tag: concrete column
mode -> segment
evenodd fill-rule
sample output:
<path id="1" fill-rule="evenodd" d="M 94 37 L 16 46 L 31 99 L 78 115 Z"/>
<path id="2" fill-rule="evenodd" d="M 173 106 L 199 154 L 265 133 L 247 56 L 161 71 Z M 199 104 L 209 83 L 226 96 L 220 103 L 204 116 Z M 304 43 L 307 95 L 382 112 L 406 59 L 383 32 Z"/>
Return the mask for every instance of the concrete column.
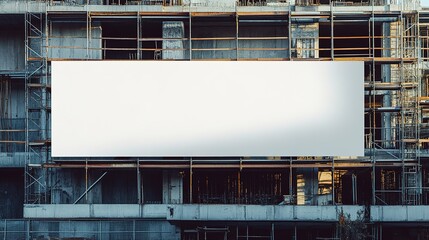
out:
<path id="1" fill-rule="evenodd" d="M 387 113 L 382 113 L 382 128 L 381 135 L 383 142 L 383 148 L 389 148 L 393 147 L 391 142 L 392 140 L 391 121 L 392 123 L 391 113 L 385 112 Z M 390 49 L 391 43 L 391 38 L 387 38 L 390 36 L 390 23 L 383 23 L 382 26 L 383 36 L 382 47 L 385 48 L 382 53 L 382 57 L 391 57 L 391 53 Z M 382 82 L 391 82 L 391 64 L 383 64 L 381 74 L 382 72 Z M 392 103 L 391 102 L 391 91 L 386 91 L 383 97 L 383 107 L 391 107 Z"/>

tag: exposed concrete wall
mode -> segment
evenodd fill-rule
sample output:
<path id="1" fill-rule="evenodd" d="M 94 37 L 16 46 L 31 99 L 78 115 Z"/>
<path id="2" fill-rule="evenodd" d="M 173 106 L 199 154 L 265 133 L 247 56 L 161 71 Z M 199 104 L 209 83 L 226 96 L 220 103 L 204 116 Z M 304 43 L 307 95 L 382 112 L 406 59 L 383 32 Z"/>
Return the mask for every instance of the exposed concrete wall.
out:
<path id="1" fill-rule="evenodd" d="M 0 219 L 9 218 L 22 218 L 22 207 L 24 199 L 24 169 L 0 169 Z"/>
<path id="2" fill-rule="evenodd" d="M 11 79 L 11 90 L 10 101 L 9 114 L 9 118 L 24 118 L 26 117 L 25 108 L 25 89 L 24 80 L 13 79 L 12 81 Z"/>
<path id="3" fill-rule="evenodd" d="M 52 186 L 52 203 L 56 204 L 67 203 L 73 203 L 84 193 L 86 188 L 85 179 L 85 169 L 57 169 L 53 170 L 51 186 Z M 102 201 L 101 190 L 102 182 L 100 182 L 91 189 L 88 193 L 88 198 L 84 197 L 79 203 L 101 203 Z M 92 171 L 94 172 L 90 172 L 88 180 L 88 187 L 94 182 L 95 182 L 97 178 L 101 176 L 101 172 L 96 172 Z"/>
<path id="4" fill-rule="evenodd" d="M 135 171 L 114 171 L 109 171 L 88 191 L 87 196 L 84 197 L 77 203 L 82 204 L 84 203 L 97 204 L 105 203 L 110 204 L 122 204 L 137 203 L 137 185 L 136 181 L 137 176 Z M 97 170 L 88 170 L 88 182 L 86 183 L 85 168 L 80 169 L 57 169 L 53 170 L 51 182 L 52 190 L 52 203 L 57 204 L 69 204 L 73 203 L 94 183 L 105 173 L 105 171 Z"/>
<path id="5" fill-rule="evenodd" d="M 0 70 L 19 71 L 23 71 L 25 68 L 25 36 L 23 16 L 22 14 L 22 18 L 18 18 L 18 22 L 9 24 L 8 25 L 9 21 L 1 22 L 0 23 Z M 0 21 L 3 19 L 0 17 Z"/>
<path id="6" fill-rule="evenodd" d="M 102 43 L 101 39 L 102 31 L 101 27 L 93 24 L 91 32 L 89 33 L 90 37 L 88 41 L 87 36 L 86 23 L 82 22 L 62 24 L 62 22 L 52 22 L 52 30 L 50 34 L 48 54 L 50 58 L 84 59 L 86 58 L 93 59 L 102 59 Z M 87 45 L 89 49 L 87 52 Z"/>
<path id="7" fill-rule="evenodd" d="M 238 48 L 246 48 L 246 50 L 240 50 L 238 53 L 238 58 L 288 58 L 288 50 L 259 50 L 261 48 L 287 48 L 288 44 L 287 39 L 280 39 L 278 40 L 238 40 Z M 197 59 L 237 58 L 237 54 L 236 50 L 237 44 L 235 40 L 208 40 L 200 41 L 194 40 L 192 43 L 192 49 L 203 49 L 228 48 L 232 50 L 193 51 L 192 58 Z M 247 25 L 241 24 L 240 27 L 239 37 L 264 37 L 268 36 L 275 37 L 283 37 L 287 36 L 287 28 L 284 26 L 273 26 L 269 25 L 265 26 L 258 26 L 246 24 Z M 214 37 L 236 37 L 235 23 L 231 23 L 227 26 L 197 25 L 193 25 L 192 30 L 192 37 L 201 37 L 205 38 Z M 256 47 L 258 50 L 254 50 Z"/>
<path id="8" fill-rule="evenodd" d="M 183 49 L 181 50 L 164 50 L 162 53 L 162 58 L 165 59 L 185 59 L 185 52 L 184 47 L 183 40 L 163 40 L 162 43 L 162 48 L 165 49 Z M 162 25 L 162 37 L 165 38 L 183 38 L 185 34 L 184 31 L 184 23 L 181 21 L 165 21 Z"/>
<path id="9" fill-rule="evenodd" d="M 293 50 L 292 51 L 292 57 L 303 58 L 319 58 L 319 50 L 309 50 L 312 49 L 318 49 L 319 47 L 318 36 L 319 38 L 319 24 L 317 23 L 307 24 L 301 23 L 299 24 L 292 24 L 292 28 L 291 30 L 292 34 L 292 38 L 291 42 Z"/>
<path id="10" fill-rule="evenodd" d="M 20 131 L 6 132 L 0 132 L 0 140 L 5 141 L 18 141 L 25 142 L 25 133 L 24 129 L 26 128 L 25 121 L 26 114 L 25 99 L 25 85 L 23 79 L 11 79 L 7 78 L 7 80 L 1 83 L 3 90 L 0 94 L 0 109 L 2 110 L 0 114 L 0 129 L 17 130 Z M 25 144 L 1 142 L 0 145 L 0 156 L 2 152 L 14 153 L 19 152 L 24 152 Z M 7 160 L 0 157 L 0 166 Z M 10 154 L 9 157 L 13 157 Z"/>
<path id="11" fill-rule="evenodd" d="M 260 37 L 264 36 L 277 37 L 283 37 L 287 36 L 287 30 L 286 26 L 272 26 L 268 25 L 259 27 L 251 25 L 247 26 L 240 23 L 239 37 Z M 283 39 L 281 40 L 239 40 L 239 48 L 288 48 L 288 39 Z M 262 51 L 258 50 L 239 50 L 239 58 L 285 58 L 289 57 L 287 50 L 266 50 Z"/>
<path id="12" fill-rule="evenodd" d="M 152 203 L 158 204 L 162 203 L 163 199 L 163 177 L 162 170 L 144 170 L 144 168 L 141 172 L 142 178 L 141 176 L 142 181 L 143 195 L 143 202 L 146 204 L 154 204 Z"/>
<path id="13" fill-rule="evenodd" d="M 109 170 L 105 176 L 98 184 L 102 183 L 101 193 L 103 198 L 102 203 L 113 204 L 129 204 L 138 203 L 137 184 L 137 175 L 136 171 L 125 170 L 121 171 Z"/>
<path id="14" fill-rule="evenodd" d="M 27 153 L 23 152 L 19 152 L 7 153 L 2 152 L 1 154 L 0 152 L 0 167 L 3 168 L 10 168 L 17 167 L 22 168 L 25 166 L 26 156 L 27 158 Z"/>
<path id="15" fill-rule="evenodd" d="M 183 203 L 183 178 L 180 174 L 180 170 L 165 170 L 167 171 L 163 171 L 163 203 L 166 204 L 179 204 Z"/>

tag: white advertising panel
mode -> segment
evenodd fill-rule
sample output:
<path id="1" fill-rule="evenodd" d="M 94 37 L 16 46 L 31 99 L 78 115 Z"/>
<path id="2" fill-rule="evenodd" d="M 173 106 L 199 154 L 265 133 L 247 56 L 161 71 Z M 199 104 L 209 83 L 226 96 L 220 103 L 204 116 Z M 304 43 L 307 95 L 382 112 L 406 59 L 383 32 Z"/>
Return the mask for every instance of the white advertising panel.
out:
<path id="1" fill-rule="evenodd" d="M 90 157 L 123 156 L 137 157 L 184 156 L 364 156 L 364 151 L 364 69 L 363 62 L 327 62 L 251 61 L 229 62 L 204 61 L 52 61 L 52 157 Z"/>

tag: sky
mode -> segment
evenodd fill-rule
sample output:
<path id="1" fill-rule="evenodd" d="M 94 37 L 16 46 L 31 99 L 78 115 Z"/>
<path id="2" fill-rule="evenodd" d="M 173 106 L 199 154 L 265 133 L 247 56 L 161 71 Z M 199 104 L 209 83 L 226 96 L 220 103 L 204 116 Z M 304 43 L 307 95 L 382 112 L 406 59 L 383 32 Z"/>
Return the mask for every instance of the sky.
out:
<path id="1" fill-rule="evenodd" d="M 429 0 L 421 0 L 421 6 L 429 7 Z"/>

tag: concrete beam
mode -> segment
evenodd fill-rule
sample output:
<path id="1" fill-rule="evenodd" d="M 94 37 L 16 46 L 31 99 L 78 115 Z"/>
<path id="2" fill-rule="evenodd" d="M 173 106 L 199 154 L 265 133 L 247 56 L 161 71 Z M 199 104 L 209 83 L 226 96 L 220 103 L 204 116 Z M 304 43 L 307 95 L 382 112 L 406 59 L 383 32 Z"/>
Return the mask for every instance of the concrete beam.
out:
<path id="1" fill-rule="evenodd" d="M 376 222 L 429 222 L 429 208 L 426 206 L 406 206 L 398 205 L 396 206 L 371 206 L 370 210 L 371 216 L 371 221 Z"/>
<path id="2" fill-rule="evenodd" d="M 28 2 L 26 1 L 0 1 L 0 14 L 23 14 L 27 12 L 44 12 L 46 4 L 45 2 L 37 1 Z"/>
<path id="3" fill-rule="evenodd" d="M 181 221 L 185 220 L 190 221 L 293 221 L 308 222 L 315 221 L 334 222 L 338 221 L 338 215 L 341 210 L 346 214 L 350 214 L 351 218 L 355 220 L 358 211 L 364 210 L 363 206 L 348 205 L 340 206 L 304 206 L 282 205 L 283 206 L 269 205 L 265 206 L 259 205 L 211 205 L 189 204 L 167 205 L 169 204 L 146 204 L 142 205 L 134 204 L 55 204 L 38 205 L 28 204 L 24 206 L 24 218 L 60 218 L 132 218 L 155 219 L 165 219 L 173 221 Z M 429 208 L 426 206 L 371 206 L 371 221 L 376 222 L 425 222 L 429 221 Z"/>
<path id="4" fill-rule="evenodd" d="M 188 204 L 146 204 L 142 205 L 134 204 L 49 204 L 42 205 L 32 204 L 28 204 L 24 206 L 24 218 L 109 218 L 132 218 L 155 219 L 165 219 L 173 221 L 177 220 L 202 221 L 319 221 L 334 222 L 338 221 L 338 215 L 341 210 L 346 214 L 350 214 L 351 218 L 355 220 L 358 211 L 363 210 L 363 206 L 293 206 L 285 205 L 281 206 L 243 205 L 210 205 Z"/>
<path id="5" fill-rule="evenodd" d="M 166 219 L 167 205 L 159 204 L 147 204 L 143 205 L 133 204 L 40 204 L 42 205 L 35 204 L 26 204 L 24 207 L 24 218 L 57 218 L 61 219 L 63 218 L 67 219 L 72 218 L 134 218 L 157 219 Z"/>
<path id="6" fill-rule="evenodd" d="M 167 215 L 167 220 L 176 220 L 180 221 L 184 220 L 205 221 L 305 221 L 319 221 L 334 222 L 338 221 L 338 216 L 342 209 L 345 214 L 350 214 L 352 219 L 356 219 L 357 215 L 357 212 L 365 208 L 361 206 L 299 206 L 285 205 L 279 206 L 273 205 L 269 206 L 253 205 L 170 205 L 168 214 Z"/>

